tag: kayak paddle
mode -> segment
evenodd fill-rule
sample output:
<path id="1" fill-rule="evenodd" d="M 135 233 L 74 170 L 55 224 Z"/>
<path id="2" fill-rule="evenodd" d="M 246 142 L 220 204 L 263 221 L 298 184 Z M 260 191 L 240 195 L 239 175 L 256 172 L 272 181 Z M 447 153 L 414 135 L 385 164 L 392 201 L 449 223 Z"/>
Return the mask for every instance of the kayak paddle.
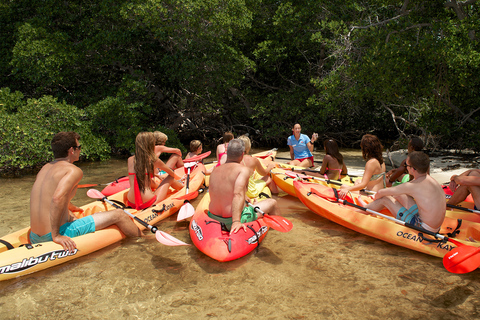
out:
<path id="1" fill-rule="evenodd" d="M 190 217 L 194 215 L 195 211 L 194 207 L 192 205 L 187 198 L 184 202 L 177 215 L 177 221 L 181 221 Z M 191 168 L 196 166 L 196 162 L 187 162 L 183 164 L 186 171 L 187 170 L 186 192 L 186 195 L 190 194 L 189 193 L 189 184 Z M 198 196 L 198 191 L 196 191 L 196 192 Z"/>
<path id="2" fill-rule="evenodd" d="M 480 211 L 479 210 L 475 210 L 459 206 L 451 204 L 448 204 L 447 202 L 447 207 L 448 207 L 461 210 L 469 212 L 474 213 L 480 214 Z"/>
<path id="3" fill-rule="evenodd" d="M 129 212 L 117 204 L 111 201 L 99 191 L 95 189 L 89 189 L 87 192 L 87 196 L 95 199 L 99 199 L 108 203 L 114 207 L 122 210 L 126 213 L 131 217 L 144 226 L 149 228 L 151 232 L 155 234 L 157 241 L 163 244 L 169 246 L 190 245 L 172 236 L 165 232 L 158 230 L 158 228 L 150 225 Z"/>
<path id="4" fill-rule="evenodd" d="M 265 214 L 260 208 L 247 201 L 246 201 L 249 206 L 253 207 L 256 212 L 260 212 L 263 216 L 263 219 L 266 224 L 273 229 L 282 232 L 286 232 L 290 231 L 293 227 L 293 224 L 287 219 L 283 217 L 279 216 Z"/>

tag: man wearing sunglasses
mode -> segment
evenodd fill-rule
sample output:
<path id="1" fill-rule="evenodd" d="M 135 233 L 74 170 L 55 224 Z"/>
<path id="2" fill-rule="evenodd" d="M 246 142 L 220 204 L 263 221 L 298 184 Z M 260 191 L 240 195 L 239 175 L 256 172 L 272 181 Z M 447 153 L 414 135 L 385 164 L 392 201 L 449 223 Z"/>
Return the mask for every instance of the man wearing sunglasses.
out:
<path id="1" fill-rule="evenodd" d="M 375 196 L 374 201 L 365 206 L 372 210 L 379 211 L 385 207 L 398 219 L 423 228 L 433 232 L 438 232 L 444 220 L 446 211 L 446 205 L 444 192 L 439 183 L 428 174 L 430 162 L 428 155 L 419 151 L 414 151 L 408 155 L 405 165 L 409 174 L 415 178 L 409 182 L 404 183 L 394 187 L 386 188 L 379 190 Z"/>
<path id="2" fill-rule="evenodd" d="M 83 176 L 82 170 L 72 163 L 79 160 L 81 146 L 78 141 L 81 137 L 75 132 L 59 132 L 53 138 L 51 144 L 55 160 L 44 165 L 37 175 L 36 180 L 31 191 L 30 206 L 31 231 L 30 238 L 32 244 L 49 241 L 53 241 L 63 246 L 64 250 L 73 251 L 76 247 L 76 243 L 70 238 L 92 232 L 115 224 L 128 236 L 134 237 L 141 235 L 140 231 L 129 217 L 120 210 L 101 212 L 75 220 L 69 211 L 83 211 L 70 202 L 75 195 L 78 184 Z"/>

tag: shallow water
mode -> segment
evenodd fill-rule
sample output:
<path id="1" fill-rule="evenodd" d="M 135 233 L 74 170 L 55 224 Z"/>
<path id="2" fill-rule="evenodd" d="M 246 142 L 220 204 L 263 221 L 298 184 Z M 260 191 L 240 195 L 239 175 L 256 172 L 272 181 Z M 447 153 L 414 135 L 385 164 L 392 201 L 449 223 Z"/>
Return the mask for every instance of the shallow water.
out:
<path id="1" fill-rule="evenodd" d="M 1 319 L 61 318 L 82 319 L 124 318 L 129 319 L 251 319 L 417 319 L 478 319 L 480 315 L 480 271 L 464 275 L 454 275 L 445 270 L 440 259 L 398 247 L 344 228 L 311 212 L 296 198 L 280 193 L 277 197 L 283 215 L 293 222 L 294 228 L 289 234 L 271 230 L 257 251 L 241 259 L 226 263 L 217 262 L 200 253 L 195 247 L 170 247 L 159 244 L 151 234 L 141 239 L 128 239 L 92 254 L 54 268 L 0 283 Z M 34 176 L 0 180 L 0 235 L 4 235 L 29 225 L 28 200 Z M 107 183 L 126 173 L 126 160 L 112 160 L 103 163 L 79 164 L 85 173 L 81 183 Z M 177 222 L 174 217 L 158 225 L 161 229 L 190 244 L 187 222 Z M 363 169 L 364 163 L 358 150 L 342 150 L 349 168 Z M 90 202 L 84 189 L 79 189 L 73 202 L 79 206 Z M 288 157 L 288 152 L 282 152 L 277 156 Z"/>

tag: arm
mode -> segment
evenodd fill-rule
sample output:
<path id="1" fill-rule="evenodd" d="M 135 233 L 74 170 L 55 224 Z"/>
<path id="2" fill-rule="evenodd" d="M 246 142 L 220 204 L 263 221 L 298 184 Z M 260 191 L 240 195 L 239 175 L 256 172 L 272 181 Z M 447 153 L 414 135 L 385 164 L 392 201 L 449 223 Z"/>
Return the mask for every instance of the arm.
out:
<path id="1" fill-rule="evenodd" d="M 391 183 L 395 182 L 401 175 L 405 173 L 406 169 L 406 159 L 402 161 L 401 165 L 396 169 L 390 171 L 392 171 L 390 176 L 387 176 L 387 177 Z"/>
<path id="2" fill-rule="evenodd" d="M 313 133 L 312 138 L 308 143 L 307 141 L 307 146 L 310 152 L 313 152 L 314 144 L 314 143 L 316 140 L 318 135 L 317 133 Z"/>
<path id="3" fill-rule="evenodd" d="M 345 163 L 344 161 L 342 168 L 341 175 L 347 175 L 348 173 L 348 171 Z"/>
<path id="4" fill-rule="evenodd" d="M 242 167 L 242 168 L 237 177 L 235 181 L 234 190 L 234 195 L 232 201 L 232 221 L 233 221 L 231 229 L 230 234 L 235 233 L 241 228 L 246 232 L 246 226 L 241 223 L 241 214 L 243 210 L 244 206 L 244 202 L 246 198 L 246 186 L 248 182 L 248 179 L 250 171 L 247 167 Z"/>
<path id="5" fill-rule="evenodd" d="M 259 159 L 252 157 L 252 158 L 255 162 L 255 169 L 262 177 L 268 175 L 270 172 L 275 166 L 276 165 L 272 162 L 269 162 L 266 168 L 264 167 Z"/>
<path id="6" fill-rule="evenodd" d="M 181 149 L 176 148 L 172 148 L 164 146 L 156 146 L 156 150 L 160 151 L 160 153 L 167 153 L 176 154 L 180 156 L 181 158 L 182 154 L 180 150 Z"/>
<path id="7" fill-rule="evenodd" d="M 375 159 L 371 159 L 366 163 L 365 170 L 364 174 L 361 180 L 356 180 L 359 181 L 359 182 L 352 186 L 344 185 L 342 185 L 340 189 L 341 191 L 342 196 L 346 194 L 347 192 L 351 191 L 355 191 L 363 189 L 367 186 L 370 181 L 371 177 L 373 176 L 373 172 L 375 171 L 377 161 Z"/>
<path id="8" fill-rule="evenodd" d="M 292 161 L 296 158 L 294 158 L 294 153 L 293 146 L 289 145 L 290 151 L 290 157 Z"/>
<path id="9" fill-rule="evenodd" d="M 76 244 L 70 237 L 64 236 L 59 233 L 59 229 L 63 222 L 65 211 L 68 210 L 73 191 L 80 181 L 83 176 L 82 171 L 78 168 L 75 167 L 68 171 L 65 175 L 59 182 L 53 195 L 50 210 L 50 217 L 52 241 L 63 246 L 64 250 L 72 251 L 76 248 Z"/>
<path id="10" fill-rule="evenodd" d="M 158 159 L 157 160 L 154 165 L 154 168 L 156 168 L 160 169 L 164 171 L 169 175 L 172 176 L 175 180 L 179 180 L 182 178 L 175 174 L 174 170 L 173 170 L 165 164 L 162 160 Z"/>
<path id="11" fill-rule="evenodd" d="M 327 155 L 325 155 L 323 159 L 321 168 L 319 172 L 319 173 L 323 175 L 323 173 L 324 175 L 328 166 L 329 156 Z"/>

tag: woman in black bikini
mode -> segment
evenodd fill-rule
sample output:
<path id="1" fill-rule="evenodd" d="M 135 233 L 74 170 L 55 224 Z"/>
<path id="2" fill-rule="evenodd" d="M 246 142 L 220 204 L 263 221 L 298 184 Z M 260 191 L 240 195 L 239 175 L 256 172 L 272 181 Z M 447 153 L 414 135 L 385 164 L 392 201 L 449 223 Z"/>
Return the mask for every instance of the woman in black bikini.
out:
<path id="1" fill-rule="evenodd" d="M 339 151 L 338 145 L 334 139 L 328 139 L 323 141 L 324 149 L 326 154 L 323 159 L 321 168 L 319 173 L 325 175 L 325 179 L 339 179 L 341 175 L 347 175 L 347 169 L 345 164 L 343 160 L 343 157 Z"/>

